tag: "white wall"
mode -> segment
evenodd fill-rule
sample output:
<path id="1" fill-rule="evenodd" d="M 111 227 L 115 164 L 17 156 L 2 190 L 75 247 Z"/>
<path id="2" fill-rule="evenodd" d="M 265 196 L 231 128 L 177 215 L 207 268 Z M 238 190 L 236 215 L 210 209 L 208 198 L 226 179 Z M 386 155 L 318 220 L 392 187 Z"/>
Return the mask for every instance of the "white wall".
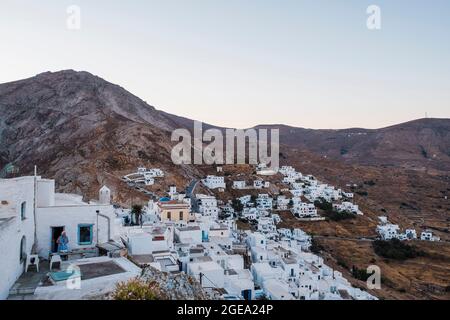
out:
<path id="1" fill-rule="evenodd" d="M 100 214 L 105 215 L 110 217 L 111 236 L 113 238 L 115 233 L 114 214 L 113 207 L 109 205 L 81 205 L 77 206 L 64 206 L 44 207 L 36 209 L 37 227 L 37 243 L 39 250 L 39 255 L 47 259 L 51 248 L 51 227 L 64 226 L 67 235 L 69 239 L 69 249 L 88 248 L 95 247 L 97 243 L 103 243 L 108 241 L 108 219 L 98 216 L 98 236 L 97 233 L 97 215 L 96 211 L 99 210 Z M 93 224 L 93 242 L 89 245 L 78 245 L 78 224 Z"/>
<path id="2" fill-rule="evenodd" d="M 0 205 L 0 299 L 6 299 L 9 293 L 9 290 L 23 272 L 24 268 L 24 264 L 20 260 L 20 248 L 22 236 L 26 237 L 26 255 L 30 254 L 34 243 L 34 219 L 33 210 L 34 188 L 34 177 L 23 177 L 12 179 L 0 179 L 0 201 L 7 201 L 8 205 Z M 26 216 L 25 220 L 21 220 L 21 203 L 26 201 Z"/>
<path id="3" fill-rule="evenodd" d="M 200 230 L 186 230 L 180 231 L 179 229 L 175 229 L 175 233 L 178 239 L 181 243 L 198 244 L 202 244 L 202 231 Z"/>
<path id="4" fill-rule="evenodd" d="M 139 234 L 130 235 L 128 242 L 128 248 L 133 256 L 134 255 L 152 254 L 153 251 L 161 251 L 170 250 L 166 240 L 154 241 L 152 239 L 152 235 L 147 233 L 143 233 Z"/>

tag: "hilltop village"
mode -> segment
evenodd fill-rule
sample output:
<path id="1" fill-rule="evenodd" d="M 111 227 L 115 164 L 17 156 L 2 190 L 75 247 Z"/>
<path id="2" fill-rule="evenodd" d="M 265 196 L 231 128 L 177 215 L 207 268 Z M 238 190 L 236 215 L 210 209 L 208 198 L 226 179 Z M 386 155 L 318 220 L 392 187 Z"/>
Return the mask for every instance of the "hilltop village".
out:
<path id="1" fill-rule="evenodd" d="M 370 300 L 378 298 L 366 291 L 351 285 L 342 273 L 325 264 L 324 259 L 312 251 L 313 237 L 299 228 L 277 227 L 282 220 L 280 213 L 289 214 L 296 219 L 312 223 L 326 219 L 345 219 L 364 214 L 353 200 L 353 193 L 321 182 L 311 175 L 304 175 L 289 165 L 271 171 L 263 163 L 254 167 L 253 175 L 223 173 L 223 167 L 214 167 L 215 173 L 191 182 L 181 193 L 176 186 L 172 186 L 162 195 L 151 192 L 145 187 L 157 184 L 165 175 L 161 169 L 139 167 L 137 171 L 123 176 L 122 181 L 151 198 L 148 202 L 125 208 L 113 203 L 110 189 L 104 185 L 99 191 L 98 200 L 86 202 L 80 195 L 56 193 L 54 180 L 35 175 L 0 180 L 0 248 L 2 272 L 0 276 L 0 299 L 87 299 L 110 292 L 118 284 L 140 276 L 148 266 L 166 274 L 184 274 L 197 280 L 210 299 L 249 300 L 265 299 L 282 300 Z M 382 239 L 414 240 L 418 235 L 413 228 L 399 234 L 399 228 L 381 217 L 377 231 Z M 422 240 L 439 241 L 426 229 L 419 235 Z"/>

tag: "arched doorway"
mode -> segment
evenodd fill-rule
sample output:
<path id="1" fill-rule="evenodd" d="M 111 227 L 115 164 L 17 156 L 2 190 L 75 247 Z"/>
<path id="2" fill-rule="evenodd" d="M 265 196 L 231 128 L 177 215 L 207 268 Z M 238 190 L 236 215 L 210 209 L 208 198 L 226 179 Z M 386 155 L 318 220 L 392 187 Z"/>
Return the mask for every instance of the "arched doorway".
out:
<path id="1" fill-rule="evenodd" d="M 26 258 L 27 254 L 26 253 L 26 238 L 27 237 L 23 236 L 20 243 L 20 262 L 23 262 Z"/>

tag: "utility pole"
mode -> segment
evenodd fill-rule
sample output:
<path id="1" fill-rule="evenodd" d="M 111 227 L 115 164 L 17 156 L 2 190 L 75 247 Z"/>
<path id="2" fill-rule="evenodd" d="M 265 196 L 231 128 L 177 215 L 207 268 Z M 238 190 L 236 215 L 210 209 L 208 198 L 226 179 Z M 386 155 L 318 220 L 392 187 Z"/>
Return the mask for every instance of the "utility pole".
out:
<path id="1" fill-rule="evenodd" d="M 32 250 L 34 254 L 36 254 L 37 242 L 37 232 L 36 213 L 36 209 L 37 205 L 36 201 L 37 191 L 37 167 L 35 164 L 34 169 L 34 189 L 33 204 L 33 208 L 34 228 L 34 243 L 32 247 Z"/>

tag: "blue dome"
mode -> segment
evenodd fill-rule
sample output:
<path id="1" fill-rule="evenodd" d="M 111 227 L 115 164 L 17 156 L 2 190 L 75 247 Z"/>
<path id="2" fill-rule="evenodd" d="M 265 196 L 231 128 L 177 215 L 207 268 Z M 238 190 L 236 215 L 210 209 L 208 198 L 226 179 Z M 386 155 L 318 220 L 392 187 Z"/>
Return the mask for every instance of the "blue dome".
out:
<path id="1" fill-rule="evenodd" d="M 171 199 L 167 197 L 163 197 L 158 200 L 161 202 L 166 202 L 171 200 Z"/>

